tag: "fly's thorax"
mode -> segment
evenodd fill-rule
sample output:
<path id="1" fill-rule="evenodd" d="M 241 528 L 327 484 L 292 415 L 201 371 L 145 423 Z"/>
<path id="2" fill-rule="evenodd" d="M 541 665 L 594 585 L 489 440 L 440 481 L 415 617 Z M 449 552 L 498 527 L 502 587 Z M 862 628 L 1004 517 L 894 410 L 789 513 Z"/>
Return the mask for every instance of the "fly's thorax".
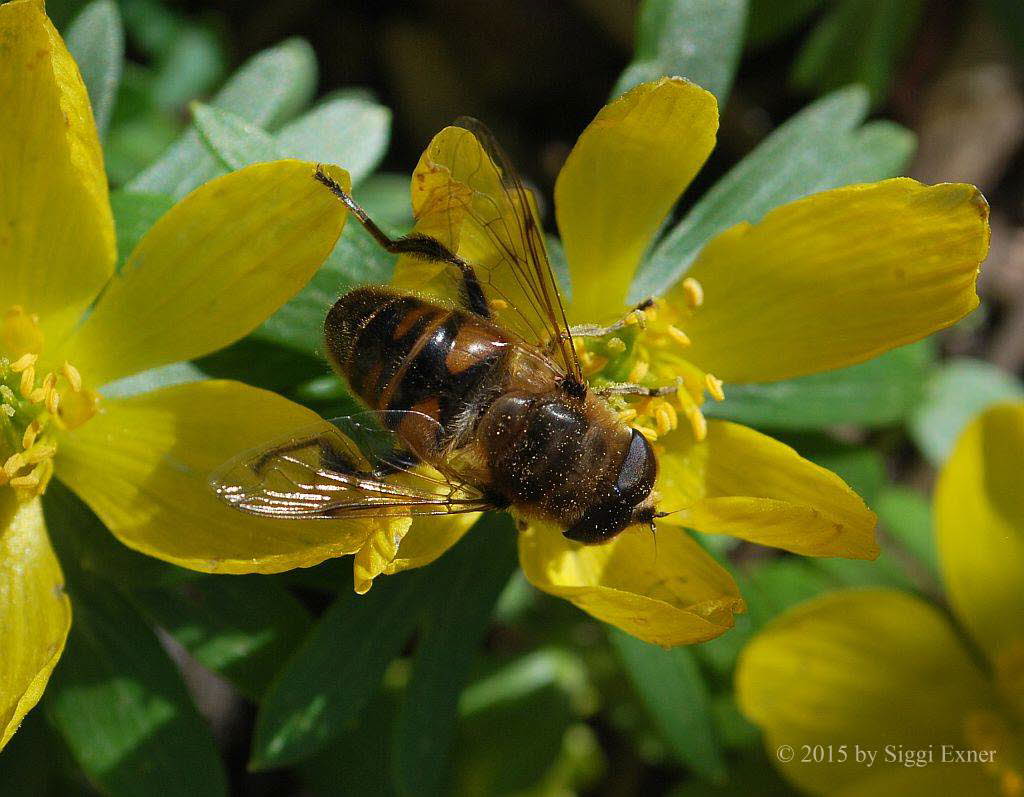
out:
<path id="1" fill-rule="evenodd" d="M 495 398 L 480 421 L 479 436 L 489 462 L 492 487 L 523 513 L 558 523 L 574 539 L 589 542 L 604 541 L 633 522 L 635 509 L 647 499 L 653 487 L 656 464 L 653 452 L 644 438 L 619 422 L 601 400 L 589 395 L 582 403 L 556 389 L 543 393 L 512 391 Z"/>

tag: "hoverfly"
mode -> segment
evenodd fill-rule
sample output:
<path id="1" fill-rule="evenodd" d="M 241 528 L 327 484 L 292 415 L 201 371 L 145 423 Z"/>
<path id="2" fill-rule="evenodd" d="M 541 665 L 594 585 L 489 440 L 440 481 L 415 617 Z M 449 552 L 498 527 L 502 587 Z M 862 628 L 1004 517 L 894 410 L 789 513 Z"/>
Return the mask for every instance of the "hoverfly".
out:
<path id="1" fill-rule="evenodd" d="M 620 421 L 602 394 L 586 384 L 573 343 L 573 333 L 599 334 L 569 327 L 530 194 L 489 131 L 477 120 L 462 118 L 435 139 L 437 161 L 446 161 L 421 180 L 415 233 L 390 239 L 342 187 L 318 168 L 314 178 L 335 194 L 385 250 L 408 256 L 452 285 L 451 305 L 380 286 L 358 287 L 339 298 L 325 317 L 325 347 L 332 365 L 368 410 L 239 456 L 213 477 L 213 487 L 231 506 L 256 515 L 293 518 L 391 517 L 408 514 L 448 514 L 507 509 L 559 525 L 567 538 L 584 543 L 604 543 L 632 524 L 651 524 L 656 516 L 652 492 L 658 468 L 656 454 L 643 434 Z M 455 230 L 474 257 L 464 259 L 450 246 L 423 230 Z M 616 392 L 656 393 L 636 385 Z M 476 157 L 454 157 L 463 146 Z"/>

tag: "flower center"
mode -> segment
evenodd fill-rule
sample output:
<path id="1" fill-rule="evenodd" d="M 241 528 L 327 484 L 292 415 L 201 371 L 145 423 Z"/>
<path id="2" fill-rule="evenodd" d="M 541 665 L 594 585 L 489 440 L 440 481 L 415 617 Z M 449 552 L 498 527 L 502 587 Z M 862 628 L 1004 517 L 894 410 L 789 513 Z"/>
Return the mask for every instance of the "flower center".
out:
<path id="1" fill-rule="evenodd" d="M 646 306 L 631 313 L 624 326 L 601 338 L 575 339 L 576 347 L 585 375 L 595 387 L 624 382 L 655 388 L 675 388 L 663 396 L 613 396 L 609 399 L 622 420 L 640 431 L 652 442 L 676 428 L 682 417 L 688 423 L 696 440 L 701 441 L 707 436 L 707 423 L 701 409 L 707 394 L 719 401 L 724 399 L 723 383 L 712 374 L 704 371 L 687 359 L 685 353 L 691 342 L 683 330 L 687 320 L 703 306 L 703 289 L 697 280 L 687 277 L 682 284 L 683 304 L 669 302 L 661 298 L 655 299 Z"/>
<path id="2" fill-rule="evenodd" d="M 83 387 L 79 371 L 67 361 L 56 370 L 42 370 L 40 361 L 45 339 L 36 316 L 28 314 L 18 305 L 7 310 L 0 322 L 0 486 L 9 484 L 20 501 L 27 501 L 43 493 L 53 473 L 53 459 L 57 449 L 57 438 L 61 433 L 78 427 L 95 414 L 99 395 Z"/>

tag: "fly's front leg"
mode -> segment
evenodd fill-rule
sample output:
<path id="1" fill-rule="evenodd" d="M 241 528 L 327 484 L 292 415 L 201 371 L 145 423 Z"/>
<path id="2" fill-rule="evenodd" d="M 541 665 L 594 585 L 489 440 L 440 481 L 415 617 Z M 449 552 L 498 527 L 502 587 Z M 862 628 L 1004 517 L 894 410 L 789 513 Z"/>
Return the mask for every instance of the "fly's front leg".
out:
<path id="1" fill-rule="evenodd" d="M 417 233 L 398 238 L 391 238 L 374 222 L 360 205 L 331 177 L 324 172 L 322 165 L 318 164 L 313 177 L 341 200 L 378 244 L 387 251 L 394 254 L 405 254 L 425 260 L 446 262 L 459 268 L 462 276 L 464 299 L 469 310 L 485 318 L 491 318 L 491 311 L 472 265 L 458 256 L 435 238 Z"/>
<path id="2" fill-rule="evenodd" d="M 648 387 L 633 383 L 613 383 L 591 389 L 595 394 L 605 397 L 617 395 L 624 396 L 657 397 L 676 394 L 679 388 L 678 383 L 659 387 Z"/>
<path id="3" fill-rule="evenodd" d="M 621 319 L 613 324 L 606 326 L 590 324 L 580 324 L 569 327 L 567 335 L 563 333 L 562 338 L 566 339 L 594 337 L 603 337 L 614 333 L 624 328 L 635 324 L 643 328 L 646 322 L 644 312 L 653 305 L 653 300 L 648 299 L 639 304 Z M 547 344 L 546 351 L 549 355 L 553 353 L 558 342 L 554 339 Z"/>

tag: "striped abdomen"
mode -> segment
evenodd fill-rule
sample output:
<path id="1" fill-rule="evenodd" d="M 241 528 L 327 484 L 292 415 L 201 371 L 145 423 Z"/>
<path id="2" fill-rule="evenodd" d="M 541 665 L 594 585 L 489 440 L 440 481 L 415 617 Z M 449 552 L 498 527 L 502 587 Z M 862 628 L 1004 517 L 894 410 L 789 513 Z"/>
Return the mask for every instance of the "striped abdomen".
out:
<path id="1" fill-rule="evenodd" d="M 351 291 L 335 303 L 325 320 L 325 337 L 329 356 L 338 370 L 347 380 L 353 392 L 371 408 L 379 410 L 413 410 L 436 420 L 446 436 L 456 434 L 466 412 L 502 361 L 510 342 L 502 331 L 471 313 L 442 307 L 411 296 L 397 295 L 378 288 L 367 287 Z"/>

